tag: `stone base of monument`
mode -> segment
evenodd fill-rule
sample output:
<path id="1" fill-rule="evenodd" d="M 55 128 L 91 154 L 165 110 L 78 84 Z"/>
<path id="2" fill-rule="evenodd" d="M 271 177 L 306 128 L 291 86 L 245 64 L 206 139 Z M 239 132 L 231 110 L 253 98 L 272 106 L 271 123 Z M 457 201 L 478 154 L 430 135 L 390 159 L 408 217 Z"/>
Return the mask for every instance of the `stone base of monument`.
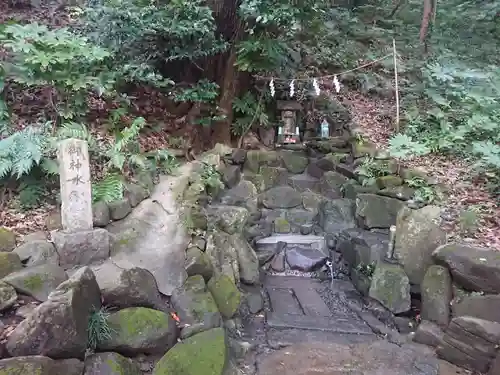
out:
<path id="1" fill-rule="evenodd" d="M 51 232 L 51 237 L 59 256 L 59 265 L 64 268 L 68 269 L 78 265 L 87 265 L 107 259 L 110 255 L 110 234 L 106 229 L 100 228 L 95 228 L 91 230 L 81 231 L 55 231 Z"/>

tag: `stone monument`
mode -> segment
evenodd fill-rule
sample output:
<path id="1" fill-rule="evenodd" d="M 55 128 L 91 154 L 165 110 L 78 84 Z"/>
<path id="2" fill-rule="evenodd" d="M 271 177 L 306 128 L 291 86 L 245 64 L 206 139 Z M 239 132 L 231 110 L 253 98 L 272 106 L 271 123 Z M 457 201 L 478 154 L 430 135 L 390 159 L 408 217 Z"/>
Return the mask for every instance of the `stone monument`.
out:
<path id="1" fill-rule="evenodd" d="M 297 123 L 297 112 L 301 111 L 302 107 L 300 103 L 293 101 L 278 101 L 277 107 L 281 112 L 281 121 L 283 125 L 279 127 L 277 144 L 296 144 L 300 143 L 300 138 L 299 127 Z"/>
<path id="2" fill-rule="evenodd" d="M 62 226 L 65 231 L 72 231 L 89 230 L 93 229 L 90 171 L 88 148 L 87 142 L 75 139 L 68 139 L 60 143 L 58 151 L 58 155 L 60 178 L 61 212 Z"/>
<path id="3" fill-rule="evenodd" d="M 62 230 L 58 230 L 51 233 L 52 240 L 59 254 L 59 265 L 65 268 L 87 265 L 93 262 L 109 258 L 110 246 L 110 240 L 108 231 L 101 228 L 93 228 L 92 200 L 91 189 L 90 165 L 87 141 L 75 139 L 67 139 L 60 142 L 57 155 L 59 164 L 61 203 L 61 214 Z"/>

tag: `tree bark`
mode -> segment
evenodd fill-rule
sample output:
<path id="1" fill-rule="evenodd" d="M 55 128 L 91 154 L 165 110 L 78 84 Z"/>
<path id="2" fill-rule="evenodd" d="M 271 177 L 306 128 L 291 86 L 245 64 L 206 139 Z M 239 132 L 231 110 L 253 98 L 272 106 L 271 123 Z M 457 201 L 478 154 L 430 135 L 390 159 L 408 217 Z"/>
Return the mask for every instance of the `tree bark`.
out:
<path id="1" fill-rule="evenodd" d="M 220 116 L 224 114 L 225 118 L 216 122 L 213 126 L 212 131 L 212 142 L 215 143 L 231 144 L 231 126 L 233 118 L 233 109 L 232 107 L 234 99 L 238 94 L 238 82 L 240 73 L 235 65 L 237 55 L 236 46 L 243 32 L 243 25 L 241 20 L 238 15 L 240 0 L 210 0 L 211 5 L 217 25 L 218 32 L 230 45 L 230 50 L 222 55 L 218 60 L 217 75 L 217 82 L 220 88 L 220 93 L 218 103 Z"/>
<path id="2" fill-rule="evenodd" d="M 226 118 L 219 120 L 214 124 L 212 136 L 213 140 L 213 143 L 221 143 L 229 145 L 231 144 L 231 126 L 233 118 L 233 109 L 232 107 L 234 98 L 237 96 L 238 84 L 238 77 L 239 73 L 235 65 L 236 57 L 236 52 L 233 46 L 229 52 L 229 56 L 226 61 L 224 69 L 220 72 L 223 74 L 220 84 L 220 89 L 221 91 L 218 104 L 219 108 L 219 113 Z"/>

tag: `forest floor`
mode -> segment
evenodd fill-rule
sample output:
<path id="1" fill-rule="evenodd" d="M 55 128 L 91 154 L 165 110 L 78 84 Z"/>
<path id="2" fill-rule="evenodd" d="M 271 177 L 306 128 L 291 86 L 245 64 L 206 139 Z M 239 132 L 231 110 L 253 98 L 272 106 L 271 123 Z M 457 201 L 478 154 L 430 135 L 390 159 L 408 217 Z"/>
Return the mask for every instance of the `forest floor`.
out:
<path id="1" fill-rule="evenodd" d="M 471 166 L 461 159 L 454 157 L 431 154 L 405 162 L 405 166 L 421 169 L 447 187 L 447 199 L 443 204 L 448 218 L 444 228 L 449 235 L 450 240 L 462 240 L 472 244 L 500 250 L 500 206 L 497 199 L 489 194 L 483 182 L 472 177 Z M 395 114 L 395 106 L 393 102 L 352 91 L 345 91 L 337 97 L 350 109 L 355 123 L 362 128 L 366 137 L 382 149 L 388 146 L 388 140 L 393 133 L 391 114 Z M 186 132 L 172 122 L 162 97 L 152 92 L 144 90 L 135 94 L 132 117 L 143 116 L 148 122 L 159 124 L 141 136 L 141 147 L 144 151 L 171 146 L 174 138 L 178 138 Z M 6 188 L 0 187 L 0 224 L 12 229 L 19 235 L 38 230 L 44 230 L 47 216 L 58 208 L 56 201 L 51 197 L 37 208 L 28 210 L 20 210 L 18 199 Z M 67 11 L 59 9 L 43 8 L 37 10 L 22 8 L 13 9 L 8 7 L 7 2 L 0 2 L 0 24 L 12 19 L 19 21 L 35 21 L 58 27 L 66 25 L 71 22 L 71 16 Z M 28 124 L 33 114 L 45 106 L 47 98 L 43 96 L 43 92 L 26 92 L 12 100 L 15 114 L 13 123 L 20 129 Z M 110 137 L 106 132 L 105 119 L 109 117 L 110 111 L 109 104 L 101 100 L 91 100 L 90 130 L 102 137 Z"/>

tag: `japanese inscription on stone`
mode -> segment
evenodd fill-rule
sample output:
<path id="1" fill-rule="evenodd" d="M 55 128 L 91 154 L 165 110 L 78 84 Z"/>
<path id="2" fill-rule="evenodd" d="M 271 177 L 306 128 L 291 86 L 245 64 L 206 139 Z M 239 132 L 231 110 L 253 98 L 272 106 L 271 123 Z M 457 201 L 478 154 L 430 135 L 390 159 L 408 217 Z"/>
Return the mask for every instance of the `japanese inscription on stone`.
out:
<path id="1" fill-rule="evenodd" d="M 60 175 L 61 195 L 62 206 L 61 209 L 61 216 L 63 229 L 69 231 L 88 230 L 93 228 L 92 212 L 90 172 L 88 149 L 87 141 L 75 139 L 68 139 L 63 141 L 59 144 L 58 155 Z"/>

